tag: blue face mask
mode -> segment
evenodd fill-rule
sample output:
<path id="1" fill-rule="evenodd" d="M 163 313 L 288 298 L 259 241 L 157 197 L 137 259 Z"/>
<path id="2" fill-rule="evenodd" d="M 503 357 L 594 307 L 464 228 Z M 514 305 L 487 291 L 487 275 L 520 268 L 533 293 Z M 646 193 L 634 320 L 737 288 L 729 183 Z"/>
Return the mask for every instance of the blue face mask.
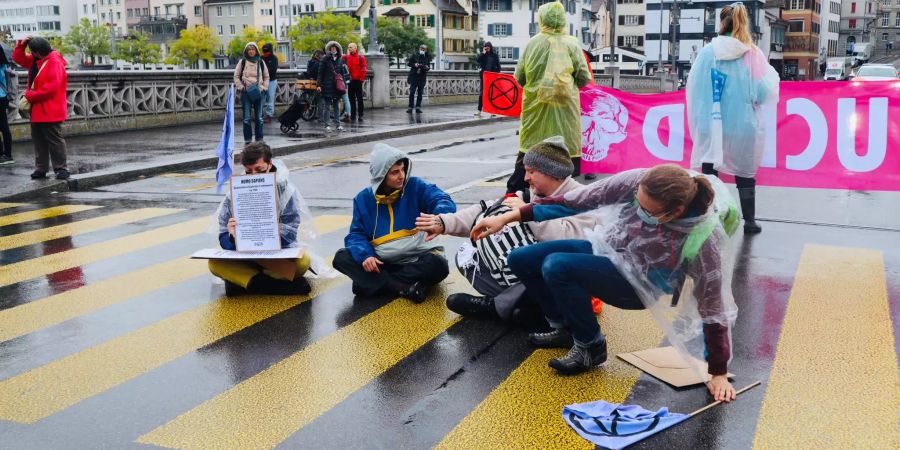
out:
<path id="1" fill-rule="evenodd" d="M 637 208 L 637 214 L 640 219 L 645 223 L 651 226 L 657 226 L 661 224 L 658 218 L 654 216 L 652 216 L 648 213 L 643 208 L 638 205 Z"/>

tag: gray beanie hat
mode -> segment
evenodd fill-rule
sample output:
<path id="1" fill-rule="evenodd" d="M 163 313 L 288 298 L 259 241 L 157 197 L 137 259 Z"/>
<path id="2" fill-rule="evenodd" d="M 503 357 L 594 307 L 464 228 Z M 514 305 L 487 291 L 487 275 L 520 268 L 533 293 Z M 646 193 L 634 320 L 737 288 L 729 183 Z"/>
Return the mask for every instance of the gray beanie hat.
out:
<path id="1" fill-rule="evenodd" d="M 553 136 L 531 147 L 526 153 L 523 161 L 524 165 L 544 174 L 557 179 L 564 179 L 572 175 L 574 171 L 574 166 L 562 136 Z"/>

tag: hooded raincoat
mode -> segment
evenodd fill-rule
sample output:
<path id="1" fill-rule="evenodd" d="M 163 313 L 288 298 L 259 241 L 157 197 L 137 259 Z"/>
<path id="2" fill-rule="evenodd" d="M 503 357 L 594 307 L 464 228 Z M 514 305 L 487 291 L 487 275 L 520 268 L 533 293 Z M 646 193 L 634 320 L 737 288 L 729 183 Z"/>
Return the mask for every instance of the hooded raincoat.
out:
<path id="1" fill-rule="evenodd" d="M 690 216 L 656 226 L 647 225 L 638 217 L 636 196 L 641 177 L 646 169 L 634 169 L 562 195 L 539 200 L 540 205 L 527 205 L 521 209 L 523 220 L 542 221 L 593 209 L 601 216 L 601 225 L 586 233 L 596 255 L 609 258 L 630 284 L 666 334 L 669 342 L 685 355 L 708 363 L 708 374 L 725 374 L 731 357 L 731 329 L 738 313 L 730 286 L 733 272 L 732 236 L 739 223 L 737 205 L 722 182 L 714 177 L 708 177 L 716 191 L 714 203 L 705 214 Z M 692 367 L 703 376 L 701 367 Z"/>
<path id="2" fill-rule="evenodd" d="M 540 32 L 528 42 L 524 53 L 515 70 L 515 78 L 523 88 L 523 95 L 519 144 L 519 151 L 525 153 L 532 146 L 551 136 L 562 135 L 571 156 L 580 157 L 582 145 L 579 89 L 591 81 L 591 74 L 576 38 L 566 34 L 565 10 L 559 2 L 545 4 L 538 9 Z"/>
<path id="3" fill-rule="evenodd" d="M 235 85 L 238 90 L 244 90 L 251 85 L 257 85 L 261 91 L 267 91 L 269 84 L 269 73 L 265 63 L 261 61 L 261 56 L 258 48 L 255 43 L 251 42 L 244 47 L 243 59 L 236 65 L 234 73 L 234 81 Z M 251 47 L 256 49 L 257 54 L 253 57 L 248 56 L 248 51 Z"/>
<path id="4" fill-rule="evenodd" d="M 317 83 L 321 90 L 323 96 L 327 98 L 340 98 L 346 90 L 342 91 L 337 91 L 336 81 L 338 76 L 342 77 L 346 69 L 345 64 L 342 58 L 342 46 L 338 43 L 334 41 L 330 41 L 326 46 L 326 52 L 322 57 L 320 61 L 318 70 Z M 332 56 L 328 51 L 333 45 L 337 50 L 336 56 Z"/>
<path id="5" fill-rule="evenodd" d="M 411 175 L 411 162 L 405 153 L 388 145 L 379 143 L 374 146 L 370 163 L 371 185 L 358 193 L 353 202 L 353 217 L 349 233 L 345 239 L 345 246 L 355 260 L 359 263 L 374 255 L 386 263 L 402 263 L 415 259 L 424 252 L 440 247 L 437 243 L 424 241 L 426 233 L 416 230 L 415 221 L 420 213 L 439 214 L 456 212 L 456 206 L 450 196 L 436 186 Z M 391 167 L 402 159 L 406 161 L 406 178 L 404 186 L 397 192 L 387 195 L 376 194 Z"/>
<path id="6" fill-rule="evenodd" d="M 698 168 L 704 163 L 712 163 L 716 169 L 732 175 L 748 178 L 755 177 L 765 149 L 766 122 L 764 118 L 767 109 L 774 108 L 778 101 L 779 91 L 779 76 L 758 47 L 749 46 L 730 36 L 718 36 L 700 51 L 691 69 L 687 85 L 688 124 L 693 142 L 691 167 Z"/>

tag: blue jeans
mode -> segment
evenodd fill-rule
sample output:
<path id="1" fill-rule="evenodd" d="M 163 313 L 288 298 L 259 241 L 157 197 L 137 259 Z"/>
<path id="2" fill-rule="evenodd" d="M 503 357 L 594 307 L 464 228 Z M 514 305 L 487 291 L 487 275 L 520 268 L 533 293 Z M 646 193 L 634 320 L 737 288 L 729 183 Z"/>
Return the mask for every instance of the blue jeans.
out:
<path id="1" fill-rule="evenodd" d="M 594 255 L 590 242 L 583 240 L 560 240 L 540 243 L 515 249 L 509 255 L 507 261 L 510 269 L 525 285 L 530 298 L 540 305 L 551 325 L 557 328 L 567 326 L 577 342 L 584 345 L 597 342 L 603 339 L 599 325 L 591 305 L 591 296 L 597 296 L 605 303 L 621 309 L 644 309 L 644 305 L 633 288 L 608 258 Z"/>
<path id="2" fill-rule="evenodd" d="M 322 104 L 322 120 L 327 127 L 329 124 L 329 119 L 334 119 L 335 127 L 340 126 L 339 117 L 340 119 L 340 105 L 341 97 L 323 97 Z M 330 111 L 334 111 L 332 116 Z"/>
<path id="3" fill-rule="evenodd" d="M 343 97 L 342 95 L 343 105 L 343 113 L 341 114 L 351 114 L 351 105 L 348 92 L 344 92 Z"/>
<path id="4" fill-rule="evenodd" d="M 274 117 L 275 109 L 275 104 L 277 89 L 277 80 L 270 80 L 267 92 L 267 96 L 266 113 L 269 117 Z"/>
<path id="5" fill-rule="evenodd" d="M 264 139 L 263 125 L 263 102 L 266 97 L 262 96 L 257 104 L 252 104 L 248 96 L 245 91 L 241 96 L 244 141 L 249 142 L 253 140 L 253 130 L 251 124 L 251 109 L 255 130 L 256 140 L 260 141 Z"/>

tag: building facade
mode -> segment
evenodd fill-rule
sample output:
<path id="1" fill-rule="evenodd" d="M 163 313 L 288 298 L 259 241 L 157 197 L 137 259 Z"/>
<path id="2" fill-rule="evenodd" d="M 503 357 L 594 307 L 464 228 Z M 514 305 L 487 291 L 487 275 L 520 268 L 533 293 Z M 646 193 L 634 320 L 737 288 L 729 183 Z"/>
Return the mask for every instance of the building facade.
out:
<path id="1" fill-rule="evenodd" d="M 842 0 L 839 40 L 839 54 L 848 56 L 853 54 L 857 44 L 866 44 L 870 43 L 874 29 L 878 6 L 876 2 L 872 0 Z"/>
<path id="2" fill-rule="evenodd" d="M 76 4 L 74 0 L 55 0 L 43 1 L 38 4 L 29 0 L 13 0 L 0 2 L 0 29 L 5 29 L 9 31 L 13 38 L 17 40 L 33 34 L 46 34 L 50 33 L 63 34 L 67 32 L 71 26 L 77 22 Z"/>
<path id="3" fill-rule="evenodd" d="M 785 40 L 788 24 L 783 18 L 783 11 L 786 0 L 767 0 L 765 4 L 765 20 L 766 24 L 761 28 L 761 37 L 758 45 L 766 54 L 770 65 L 783 77 L 784 69 L 784 52 Z"/>
<path id="4" fill-rule="evenodd" d="M 820 19 L 821 23 L 820 31 L 819 54 L 819 59 L 820 69 L 822 69 L 826 59 L 829 57 L 839 56 L 839 41 L 840 33 L 841 5 L 840 0 L 821 0 L 822 2 Z M 824 75 L 824 70 L 820 70 L 820 75 Z"/>
<path id="5" fill-rule="evenodd" d="M 539 31 L 537 23 L 537 8 L 549 1 L 543 0 L 538 0 L 533 4 L 528 0 L 484 0 L 479 5 L 479 33 L 484 40 L 492 42 L 504 66 L 514 66 L 523 52 L 530 38 Z M 584 24 L 584 2 L 572 0 L 561 1 L 566 11 L 567 27 L 567 34 L 576 37 L 584 48 L 590 48 L 590 43 L 585 44 L 584 31 L 590 32 L 590 23 Z"/>
<path id="6" fill-rule="evenodd" d="M 648 4 L 643 0 L 609 0 L 616 1 L 615 10 L 615 43 L 616 47 L 621 48 L 633 53 L 643 53 L 647 50 L 646 45 L 647 33 L 650 32 L 647 21 L 650 20 L 648 8 Z M 652 60 L 656 53 L 646 53 L 647 58 Z"/>
<path id="7" fill-rule="evenodd" d="M 77 21 L 83 18 L 87 18 L 93 25 L 105 25 L 114 27 L 115 36 L 124 36 L 127 31 L 127 26 L 124 0 L 76 0 L 76 7 Z"/>
<path id="8" fill-rule="evenodd" d="M 900 0 L 881 0 L 878 4 L 878 14 L 875 21 L 874 37 L 875 47 L 875 55 L 881 56 L 898 51 L 900 51 L 900 18 Z"/>

